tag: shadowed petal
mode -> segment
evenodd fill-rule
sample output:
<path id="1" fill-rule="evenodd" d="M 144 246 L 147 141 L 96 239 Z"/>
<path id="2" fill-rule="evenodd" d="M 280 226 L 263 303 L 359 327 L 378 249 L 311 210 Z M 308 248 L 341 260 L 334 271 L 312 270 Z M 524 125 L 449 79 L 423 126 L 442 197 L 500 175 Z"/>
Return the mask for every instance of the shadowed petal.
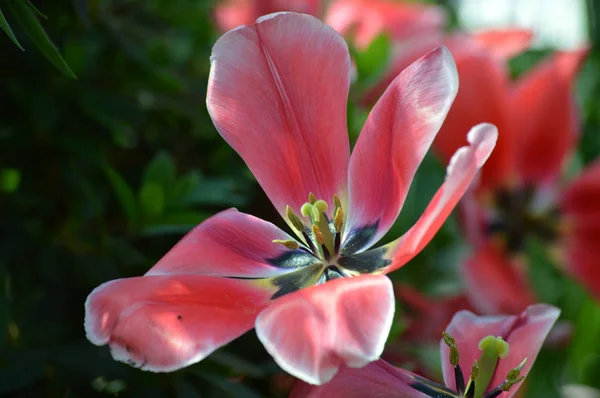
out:
<path id="1" fill-rule="evenodd" d="M 572 275 L 590 291 L 595 297 L 600 298 L 600 268 L 597 263 L 600 256 L 600 162 L 597 161 L 588 167 L 574 180 L 567 186 L 560 199 L 560 210 L 564 217 L 566 228 L 561 243 L 566 255 L 563 268 Z"/>
<path id="2" fill-rule="evenodd" d="M 267 277 L 281 274 L 303 265 L 309 265 L 316 261 L 314 257 L 300 250 L 290 250 L 280 244 L 273 243 L 273 240 L 294 240 L 290 236 L 271 223 L 230 208 L 211 217 L 196 227 L 172 248 L 146 275 L 191 274 L 221 276 L 248 277 Z"/>
<path id="3" fill-rule="evenodd" d="M 252 328 L 259 311 L 266 306 L 275 288 L 261 282 L 192 275 L 148 276 L 110 281 L 98 287 L 89 295 L 85 305 L 85 328 L 88 339 L 96 345 L 109 344 L 113 358 L 144 370 L 159 372 L 173 371 L 199 361 L 221 346 L 233 340 Z"/>
<path id="4" fill-rule="evenodd" d="M 456 70 L 451 55 L 445 47 L 440 47 L 420 59 L 403 71 L 387 90 L 373 109 L 360 135 L 350 160 L 349 173 L 349 211 L 342 250 L 351 253 L 365 249 L 381 238 L 394 222 L 403 204 L 416 171 L 442 123 L 458 89 Z M 362 233 L 362 229 L 375 226 L 373 233 L 367 236 Z"/>
<path id="5" fill-rule="evenodd" d="M 579 131 L 579 112 L 573 98 L 572 84 L 581 65 L 587 54 L 587 49 L 570 52 L 557 52 L 531 70 L 518 81 L 511 103 L 512 122 L 519 140 L 517 151 L 517 170 L 523 181 L 537 184 L 554 180 L 558 175 L 566 157 L 575 145 Z"/>
<path id="6" fill-rule="evenodd" d="M 359 368 L 380 357 L 392 323 L 394 311 L 394 301 L 391 281 L 385 276 L 364 275 L 359 277 L 337 279 L 284 296 L 277 300 L 260 314 L 256 321 L 256 330 L 258 337 L 275 360 L 285 371 L 311 384 L 322 384 L 330 381 L 342 365 Z"/>
<path id="7" fill-rule="evenodd" d="M 538 304 L 529 307 L 519 316 L 512 329 L 505 339 L 510 344 L 510 352 L 507 358 L 500 360 L 490 386 L 496 386 L 503 382 L 510 371 L 515 368 L 527 357 L 527 361 L 521 370 L 521 376 L 526 376 L 533 365 L 542 346 L 546 338 L 561 313 L 558 308 L 544 304 Z M 509 393 L 505 394 L 506 398 L 510 398 L 518 391 L 519 384 L 511 389 Z"/>
<path id="8" fill-rule="evenodd" d="M 398 239 L 385 246 L 387 252 L 385 257 L 391 259 L 392 263 L 384 272 L 390 272 L 400 267 L 410 260 L 425 247 L 441 227 L 470 185 L 477 172 L 483 165 L 494 148 L 498 133 L 495 126 L 488 124 L 480 124 L 469 131 L 467 138 L 470 145 L 460 148 L 453 157 L 448 165 L 445 181 L 433 198 L 423 214 L 410 230 Z"/>
<path id="9" fill-rule="evenodd" d="M 509 95 L 510 91 L 508 75 L 502 64 L 487 51 L 457 36 L 450 47 L 457 63 L 460 85 L 460 90 L 434 143 L 434 148 L 443 161 L 448 161 L 458 148 L 464 145 L 465 141 L 464 132 L 479 123 L 492 123 L 498 127 L 499 135 L 496 148 L 481 171 L 481 188 L 494 187 L 504 182 L 511 170 L 513 163 L 511 150 L 513 143 L 514 135 L 509 124 Z"/>
<path id="10" fill-rule="evenodd" d="M 456 340 L 456 344 L 460 354 L 460 359 L 459 363 L 464 375 L 465 381 L 469 379 L 470 371 L 475 360 L 479 359 L 481 352 L 478 347 L 479 342 L 485 337 L 491 335 L 506 338 L 516 323 L 518 318 L 517 316 L 478 316 L 468 311 L 460 311 L 454 315 L 450 323 L 446 329 L 447 333 Z M 451 390 L 456 390 L 456 386 L 454 374 L 454 370 L 449 360 L 450 351 L 447 345 L 441 339 L 440 345 L 442 368 L 445 383 Z"/>
<path id="11" fill-rule="evenodd" d="M 213 49 L 207 99 L 208 110 L 218 131 L 244 160 L 280 214 L 285 215 L 285 205 L 289 205 L 298 213 L 312 191 L 318 198 L 331 202 L 334 192 L 343 197 L 346 189 L 349 152 L 346 119 L 347 98 L 350 79 L 350 59 L 346 43 L 335 31 L 312 16 L 292 13 L 278 13 L 259 18 L 255 25 L 245 26 L 228 32 L 218 40 Z"/>
<path id="12" fill-rule="evenodd" d="M 460 268 L 460 273 L 465 286 L 465 290 L 474 306 L 479 312 L 487 314 L 497 314 L 501 313 L 512 314 L 517 314 L 529 305 L 533 304 L 536 300 L 526 281 L 526 276 L 519 272 L 515 260 L 511 260 L 507 254 L 488 244 L 480 248 L 468 258 Z"/>
<path id="13" fill-rule="evenodd" d="M 388 34 L 393 41 L 402 41 L 443 31 L 446 19 L 443 8 L 435 6 L 406 2 L 396 2 L 384 0 L 337 0 L 329 6 L 325 19 L 326 23 L 341 33 L 352 37 L 359 48 L 365 47 L 380 34 Z"/>
<path id="14" fill-rule="evenodd" d="M 316 386 L 308 384 L 300 380 L 296 381 L 288 398 L 328 398 L 332 397 L 359 398 L 369 397 L 378 398 L 424 398 L 428 396 L 418 392 L 407 384 L 408 376 L 403 374 L 403 370 L 394 367 L 381 359 L 359 369 L 343 367 L 329 383 L 322 386 Z"/>

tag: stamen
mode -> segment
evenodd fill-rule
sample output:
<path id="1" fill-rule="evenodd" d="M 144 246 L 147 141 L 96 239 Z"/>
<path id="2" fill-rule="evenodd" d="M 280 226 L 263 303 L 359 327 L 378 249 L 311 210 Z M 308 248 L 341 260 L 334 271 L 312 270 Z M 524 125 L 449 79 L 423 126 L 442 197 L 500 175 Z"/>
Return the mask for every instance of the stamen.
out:
<path id="1" fill-rule="evenodd" d="M 520 376 L 520 372 L 522 368 L 525 364 L 528 358 L 525 358 L 518 366 L 510 371 L 507 376 L 505 381 L 481 398 L 495 398 L 499 396 L 503 392 L 507 392 L 515 385 L 519 383 L 524 380 L 525 376 Z"/>
<path id="2" fill-rule="evenodd" d="M 318 226 L 313 224 L 312 226 L 312 230 L 314 235 L 317 242 L 322 245 L 325 243 L 325 239 L 323 235 Z"/>
<path id="3" fill-rule="evenodd" d="M 479 369 L 477 360 L 475 360 L 473 364 L 468 385 L 466 389 L 465 398 L 474 398 L 475 396 L 476 387 L 475 380 L 478 376 L 479 372 Z"/>
<path id="4" fill-rule="evenodd" d="M 340 233 L 342 229 L 344 221 L 344 213 L 341 207 L 340 207 L 336 209 L 334 216 L 334 228 L 336 232 Z"/>
<path id="5" fill-rule="evenodd" d="M 272 241 L 273 243 L 280 244 L 291 250 L 295 250 L 299 249 L 299 243 L 294 240 L 279 240 L 277 239 Z"/>
<path id="6" fill-rule="evenodd" d="M 309 203 L 312 205 L 314 205 L 317 200 L 314 194 L 312 192 L 310 193 L 309 194 Z"/>
<path id="7" fill-rule="evenodd" d="M 335 208 L 336 212 L 337 210 L 337 209 L 341 208 L 341 202 L 337 194 L 334 194 L 333 197 Z"/>
<path id="8" fill-rule="evenodd" d="M 456 387 L 459 394 L 464 393 L 465 389 L 465 385 L 464 376 L 461 369 L 459 364 L 460 358 L 459 352 L 456 343 L 455 339 L 451 337 L 447 332 L 442 332 L 444 343 L 450 348 L 450 361 L 454 369 Z"/>
<path id="9" fill-rule="evenodd" d="M 300 219 L 293 211 L 289 206 L 286 206 L 286 215 L 291 224 L 300 232 L 304 232 L 304 224 Z"/>

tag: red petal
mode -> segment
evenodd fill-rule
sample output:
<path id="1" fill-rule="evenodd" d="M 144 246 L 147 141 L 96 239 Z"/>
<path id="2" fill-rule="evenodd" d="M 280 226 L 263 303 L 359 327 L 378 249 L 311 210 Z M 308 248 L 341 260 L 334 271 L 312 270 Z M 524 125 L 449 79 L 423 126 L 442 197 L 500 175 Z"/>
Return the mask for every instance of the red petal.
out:
<path id="1" fill-rule="evenodd" d="M 518 318 L 517 316 L 478 316 L 468 311 L 459 311 L 452 319 L 446 330 L 449 335 L 455 339 L 460 355 L 460 366 L 464 374 L 465 380 L 468 380 L 474 361 L 480 358 L 481 352 L 478 347 L 479 342 L 485 337 L 491 335 L 506 338 L 516 323 Z M 440 345 L 442 368 L 445 384 L 451 389 L 456 390 L 456 386 L 454 374 L 454 370 L 449 360 L 449 349 L 442 339 Z M 497 384 L 490 384 L 495 387 Z"/>
<path id="2" fill-rule="evenodd" d="M 526 76 L 522 77 L 516 87 L 512 101 L 512 122 L 519 140 L 517 155 L 517 170 L 523 181 L 538 184 L 545 181 L 551 181 L 557 177 L 568 153 L 572 150 L 576 142 L 580 127 L 579 122 L 579 112 L 574 101 L 572 90 L 572 84 L 578 70 L 587 54 L 587 49 L 571 52 L 558 52 L 529 72 Z"/>
<path id="3" fill-rule="evenodd" d="M 146 274 L 149 275 L 186 274 L 244 277 L 267 277 L 283 273 L 287 269 L 274 266 L 276 259 L 292 251 L 279 244 L 273 243 L 272 240 L 288 240 L 293 239 L 273 224 L 247 214 L 239 212 L 235 209 L 229 209 L 211 217 L 196 227 L 179 242 Z"/>
<path id="4" fill-rule="evenodd" d="M 215 19 L 219 28 L 223 31 L 227 31 L 235 28 L 241 25 L 251 24 L 260 16 L 282 11 L 290 11 L 318 16 L 321 0 L 220 0 L 215 10 Z"/>
<path id="5" fill-rule="evenodd" d="M 460 269 L 462 278 L 465 284 L 466 292 L 474 306 L 480 313 L 495 314 L 518 314 L 529 305 L 537 301 L 526 281 L 526 276 L 519 272 L 516 261 L 509 258 L 507 254 L 487 243 L 468 258 Z"/>
<path id="6" fill-rule="evenodd" d="M 458 85 L 454 63 L 450 54 L 446 48 L 440 47 L 419 60 L 403 71 L 387 90 L 373 109 L 360 135 L 351 157 L 349 169 L 349 212 L 345 233 L 345 243 L 356 247 L 354 251 L 366 248 L 383 236 L 394 222 L 403 204 L 415 173 L 442 123 L 456 93 Z M 376 231 L 369 240 L 358 243 L 347 241 L 361 228 L 376 226 Z"/>
<path id="7" fill-rule="evenodd" d="M 364 275 L 358 277 L 338 279 L 284 296 L 277 300 L 260 314 L 256 322 L 256 332 L 266 349 L 285 371 L 311 384 L 321 384 L 330 381 L 342 365 L 359 368 L 380 357 L 392 323 L 395 306 L 391 281 L 386 276 Z"/>
<path id="8" fill-rule="evenodd" d="M 427 396 L 415 390 L 407 385 L 405 379 L 407 378 L 402 374 L 403 370 L 394 367 L 382 360 L 378 360 L 360 369 L 346 368 L 342 368 L 332 381 L 322 386 L 314 386 L 303 382 L 299 380 L 295 383 L 288 398 L 328 398 L 333 397 L 356 398 L 372 397 L 399 398 L 425 398 Z"/>
<path id="9" fill-rule="evenodd" d="M 461 147 L 453 157 L 448 166 L 445 181 L 415 225 L 401 237 L 385 246 L 388 250 L 386 257 L 392 259 L 393 263 L 385 271 L 390 272 L 400 267 L 410 260 L 425 247 L 441 227 L 456 205 L 468 188 L 477 172 L 483 165 L 493 150 L 498 134 L 495 126 L 488 124 L 481 124 L 472 128 L 467 136 L 470 146 Z"/>
<path id="10" fill-rule="evenodd" d="M 526 376 L 533 365 L 542 346 L 547 336 L 560 314 L 559 308 L 544 304 L 538 304 L 529 307 L 521 314 L 508 335 L 505 339 L 510 344 L 510 351 L 508 357 L 504 359 L 500 359 L 490 386 L 494 387 L 503 382 L 510 371 L 515 368 L 527 357 L 527 362 L 521 370 L 521 376 Z M 519 384 L 511 389 L 505 398 L 510 398 L 518 391 Z M 498 336 L 502 334 L 494 333 L 490 333 Z"/>
<path id="11" fill-rule="evenodd" d="M 417 36 L 422 36 L 443 31 L 446 19 L 443 8 L 435 6 L 412 3 L 392 2 L 385 0 L 339 0 L 332 3 L 325 18 L 326 23 L 344 35 L 348 35 L 354 39 L 358 47 L 365 47 L 380 34 L 387 34 L 395 41 L 402 41 L 412 39 Z"/>
<path id="12" fill-rule="evenodd" d="M 533 37 L 533 32 L 526 29 L 507 29 L 505 30 L 494 30 L 482 31 L 471 36 L 474 42 L 484 47 L 494 56 L 500 59 L 506 59 L 511 58 L 523 52 L 529 48 Z"/>
<path id="13" fill-rule="evenodd" d="M 457 63 L 460 85 L 460 90 L 444 124 L 441 129 L 434 143 L 434 147 L 437 153 L 443 160 L 448 161 L 454 152 L 465 143 L 464 132 L 476 124 L 485 122 L 496 125 L 500 133 L 497 146 L 481 173 L 481 187 L 495 186 L 503 182 L 509 173 L 513 164 L 511 151 L 513 136 L 513 132 L 509 123 L 509 83 L 508 76 L 503 65 L 488 52 L 457 36 L 450 47 Z"/>
<path id="14" fill-rule="evenodd" d="M 115 280 L 101 285 L 90 294 L 86 302 L 85 328 L 88 339 L 96 345 L 109 344 L 114 359 L 125 362 L 142 369 L 157 372 L 173 371 L 199 361 L 221 346 L 233 340 L 252 328 L 259 311 L 266 306 L 274 290 L 256 281 L 230 279 L 205 276 L 187 275 L 177 276 L 148 276 Z"/>
<path id="15" fill-rule="evenodd" d="M 564 191 L 560 201 L 560 208 L 566 226 L 562 244 L 566 252 L 564 268 L 581 283 L 596 297 L 600 298 L 600 267 L 598 267 L 598 258 L 600 258 L 600 162 L 595 162 L 584 170 Z"/>
<path id="16" fill-rule="evenodd" d="M 223 35 L 214 46 L 211 61 L 211 73 L 208 86 L 207 105 L 215 125 L 224 138 L 244 160 L 282 216 L 288 204 L 298 213 L 311 191 L 319 198 L 331 202 L 334 193 L 343 194 L 346 188 L 349 153 L 346 119 L 346 110 L 351 64 L 346 42 L 335 31 L 312 16 L 289 13 L 279 13 L 259 18 L 255 25 L 241 27 Z"/>

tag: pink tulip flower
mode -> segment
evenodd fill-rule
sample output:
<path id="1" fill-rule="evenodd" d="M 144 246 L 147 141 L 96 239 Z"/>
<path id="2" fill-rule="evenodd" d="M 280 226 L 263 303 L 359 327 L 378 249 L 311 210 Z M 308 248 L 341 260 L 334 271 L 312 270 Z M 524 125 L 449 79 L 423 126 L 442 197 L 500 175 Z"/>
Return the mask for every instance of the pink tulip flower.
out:
<path id="1" fill-rule="evenodd" d="M 346 43 L 338 33 L 310 15 L 282 13 L 260 17 L 255 24 L 239 27 L 223 35 L 213 47 L 206 105 L 218 131 L 246 163 L 269 198 L 294 233 L 294 237 L 270 223 L 232 209 L 217 214 L 193 229 L 144 276 L 110 281 L 96 288 L 87 299 L 85 327 L 90 342 L 110 346 L 114 358 L 151 371 L 173 371 L 198 361 L 254 327 L 265 348 L 285 371 L 315 385 L 329 381 L 340 366 L 361 367 L 379 358 L 390 329 L 394 312 L 393 287 L 386 274 L 407 263 L 429 242 L 451 212 L 494 147 L 498 130 L 488 123 L 473 127 L 467 135 L 469 145 L 459 149 L 450 161 L 444 182 L 417 223 L 398 239 L 380 248 L 370 248 L 388 231 L 398 215 L 416 171 L 442 123 L 458 90 L 455 64 L 446 48 L 436 49 L 399 74 L 372 111 L 350 157 L 346 117 L 351 65 Z"/>
<path id="2" fill-rule="evenodd" d="M 511 398 L 516 394 L 523 380 L 529 372 L 545 339 L 560 313 L 558 309 L 549 305 L 540 304 L 529 307 L 518 316 L 477 316 L 470 312 L 463 311 L 456 313 L 446 330 L 440 343 L 443 374 L 445 385 L 437 384 L 403 369 L 394 367 L 382 360 L 376 361 L 361 369 L 344 368 L 326 385 L 316 387 L 297 380 L 293 387 L 289 398 L 321 398 L 338 397 L 351 398 L 374 397 L 397 398 L 424 398 L 428 397 L 441 398 Z"/>

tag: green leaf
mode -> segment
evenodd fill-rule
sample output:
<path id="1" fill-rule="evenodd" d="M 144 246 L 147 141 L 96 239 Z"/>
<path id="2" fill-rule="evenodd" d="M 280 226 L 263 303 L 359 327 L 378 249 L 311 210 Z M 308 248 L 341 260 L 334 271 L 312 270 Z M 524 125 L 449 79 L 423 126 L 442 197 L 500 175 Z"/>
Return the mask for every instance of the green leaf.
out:
<path id="1" fill-rule="evenodd" d="M 15 192 L 19 187 L 21 179 L 21 175 L 18 169 L 7 168 L 5 169 L 0 169 L 0 190 L 9 193 Z"/>
<path id="2" fill-rule="evenodd" d="M 257 378 L 261 378 L 265 376 L 265 371 L 255 363 L 249 361 L 230 352 L 220 350 L 211 354 L 208 359 L 220 365 L 222 365 L 230 369 L 236 374 L 241 375 L 245 375 Z"/>
<path id="3" fill-rule="evenodd" d="M 163 213 L 165 206 L 165 196 L 164 191 L 162 186 L 154 182 L 148 182 L 144 185 L 143 185 L 139 193 L 139 197 L 140 205 L 142 210 L 146 215 L 153 216 L 157 216 Z"/>
<path id="4" fill-rule="evenodd" d="M 49 61 L 55 65 L 65 76 L 76 79 L 75 75 L 68 65 L 64 60 L 40 23 L 36 14 L 40 14 L 38 10 L 27 1 L 17 0 L 8 0 L 8 5 L 19 23 L 23 28 L 33 42 Z"/>
<path id="5" fill-rule="evenodd" d="M 358 75 L 358 79 L 366 85 L 373 83 L 378 80 L 387 65 L 390 58 L 391 42 L 390 38 L 386 34 L 381 34 L 375 38 L 365 50 L 357 53 L 356 60 L 356 64 Z"/>
<path id="6" fill-rule="evenodd" d="M 600 334 L 600 307 L 595 300 L 589 298 L 580 309 L 579 317 L 576 321 L 575 326 L 575 332 L 570 344 L 569 381 L 575 383 L 589 384 L 598 387 L 600 386 L 600 381 L 597 376 L 597 370 L 600 366 L 600 340 L 598 337 Z"/>
<path id="7" fill-rule="evenodd" d="M 204 372 L 193 372 L 198 377 L 204 380 L 218 388 L 226 394 L 225 396 L 235 398 L 260 398 L 259 394 L 245 385 L 227 380 L 213 374 L 208 373 Z"/>
<path id="8" fill-rule="evenodd" d="M 4 15 L 0 9 L 0 27 L 6 33 L 13 43 L 23 51 L 24 51 L 24 49 L 18 41 L 16 37 Z"/>
<path id="9" fill-rule="evenodd" d="M 165 151 L 160 151 L 147 166 L 144 175 L 142 186 L 152 183 L 156 184 L 163 188 L 165 192 L 169 192 L 176 179 L 176 166 L 174 160 L 170 154 Z"/>
<path id="10" fill-rule="evenodd" d="M 183 211 L 181 212 L 170 212 L 146 222 L 143 227 L 142 234 L 147 235 L 181 234 L 187 233 L 194 227 L 199 224 L 207 218 L 208 214 L 190 211 Z"/>
<path id="11" fill-rule="evenodd" d="M 552 304 L 556 304 L 563 293 L 563 288 L 562 279 L 548 253 L 544 244 L 537 239 L 529 238 L 526 243 L 526 251 L 528 262 L 529 281 L 538 298 L 542 302 Z"/>
<path id="12" fill-rule="evenodd" d="M 42 356 L 38 352 L 31 350 L 17 350 L 3 353 L 3 363 L 0 367 L 0 393 L 8 393 L 17 391 L 38 381 L 43 377 L 44 364 Z"/>
<path id="13" fill-rule="evenodd" d="M 131 225 L 136 223 L 138 219 L 138 211 L 137 204 L 133 190 L 117 171 L 106 163 L 103 167 L 110 184 L 120 204 L 123 211 L 126 215 Z"/>

